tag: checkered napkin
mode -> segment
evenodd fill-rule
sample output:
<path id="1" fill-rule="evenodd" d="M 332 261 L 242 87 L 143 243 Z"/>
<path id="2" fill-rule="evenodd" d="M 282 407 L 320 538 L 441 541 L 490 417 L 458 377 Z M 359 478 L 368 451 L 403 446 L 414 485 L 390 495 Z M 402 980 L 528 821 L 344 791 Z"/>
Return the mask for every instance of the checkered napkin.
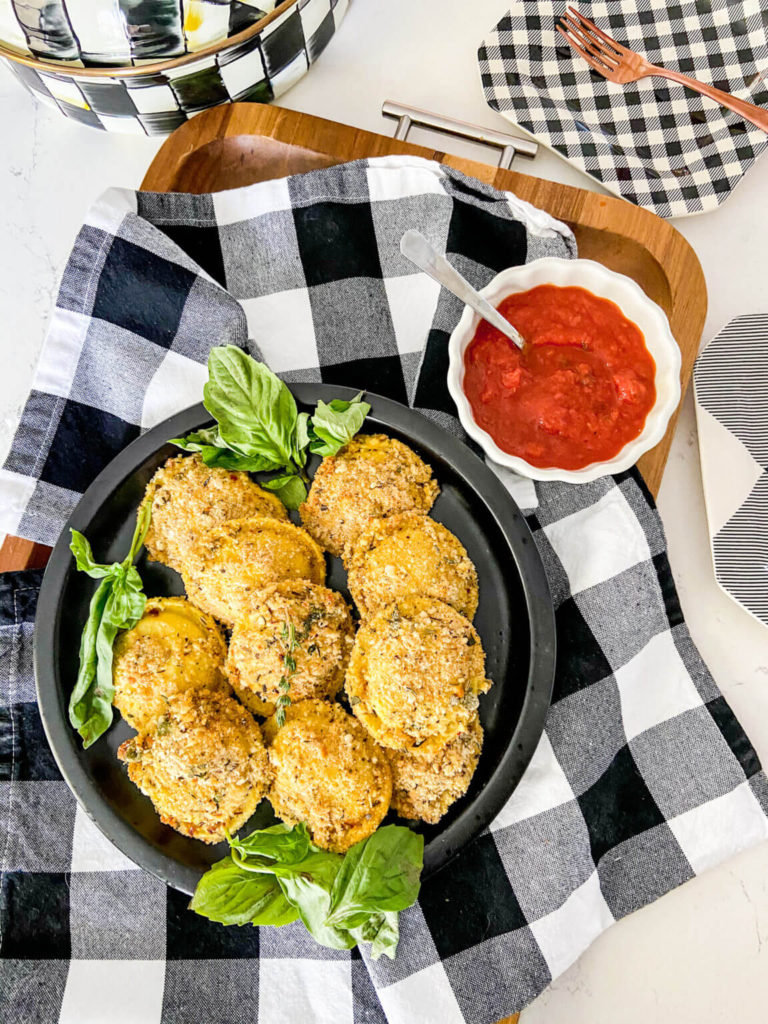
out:
<path id="1" fill-rule="evenodd" d="M 47 748 L 35 702 L 30 653 L 39 573 L 15 573 L 0 579 L 0 848 L 2 852 L 0 1019 L 125 1024 L 274 1024 L 278 1022 L 488 1024 L 528 1003 L 610 924 L 728 856 L 768 836 L 768 786 L 754 751 L 702 662 L 682 620 L 658 515 L 639 477 L 631 472 L 580 487 L 549 483 L 529 488 L 527 518 L 546 566 L 556 608 L 558 636 L 557 683 L 545 734 L 522 782 L 489 830 L 442 872 L 425 882 L 418 905 L 402 914 L 398 959 L 370 963 L 358 953 L 321 948 L 296 924 L 279 929 L 223 928 L 187 911 L 188 899 L 137 868 L 98 833 L 69 793 Z M 0 481 L 1 527 L 40 541 L 54 541 L 83 489 L 116 452 L 147 427 L 200 398 L 209 346 L 225 341 L 248 346 L 288 380 L 321 380 L 371 389 L 420 407 L 427 415 L 457 429 L 445 384 L 446 338 L 461 309 L 400 257 L 398 243 L 405 228 L 419 227 L 478 287 L 504 267 L 542 256 L 575 254 L 569 229 L 515 199 L 436 164 L 400 157 L 360 162 L 212 196 L 107 194 L 91 212 L 69 259 L 36 381 Z"/>
<path id="2" fill-rule="evenodd" d="M 612 84 L 595 71 L 556 32 L 555 26 L 567 5 L 546 0 L 515 0 L 479 48 L 478 59 L 487 104 L 618 194 L 667 218 L 712 210 L 722 203 L 768 145 L 766 134 L 737 115 L 680 85 L 654 77 L 623 85 Z M 768 6 L 761 0 L 579 0 L 578 9 L 616 39 L 658 65 L 674 69 L 759 106 L 768 106 Z"/>

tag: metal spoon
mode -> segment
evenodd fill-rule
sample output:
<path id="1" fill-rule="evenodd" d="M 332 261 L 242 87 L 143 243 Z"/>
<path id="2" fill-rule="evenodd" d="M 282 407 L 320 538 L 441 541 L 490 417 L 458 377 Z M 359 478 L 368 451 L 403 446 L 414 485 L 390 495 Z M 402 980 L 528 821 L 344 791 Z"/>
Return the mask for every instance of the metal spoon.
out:
<path id="1" fill-rule="evenodd" d="M 520 348 L 524 349 L 525 341 L 521 335 L 486 299 L 482 297 L 448 261 L 444 256 L 440 254 L 422 234 L 416 230 L 408 230 L 403 234 L 400 244 L 401 253 L 423 271 L 470 307 L 485 320 L 500 331 Z"/>

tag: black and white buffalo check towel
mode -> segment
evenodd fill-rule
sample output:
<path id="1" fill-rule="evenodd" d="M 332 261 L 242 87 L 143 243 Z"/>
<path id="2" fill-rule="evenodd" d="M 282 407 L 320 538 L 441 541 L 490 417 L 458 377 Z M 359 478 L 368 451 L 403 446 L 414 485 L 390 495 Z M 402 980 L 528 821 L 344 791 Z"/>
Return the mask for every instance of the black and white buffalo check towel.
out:
<path id="1" fill-rule="evenodd" d="M 135 867 L 100 835 L 70 795 L 46 746 L 35 702 L 30 655 L 39 573 L 12 574 L 0 579 L 0 826 L 2 901 L 0 908 L 0 1021 L 132 1024 L 380 1024 L 489 1024 L 529 1002 L 610 924 L 735 852 L 768 837 L 768 784 L 752 747 L 701 661 L 681 616 L 658 515 L 638 476 L 628 473 L 580 487 L 551 483 L 518 489 L 548 572 L 556 609 L 559 647 L 555 696 L 544 735 L 524 779 L 491 828 L 448 868 L 424 884 L 418 906 L 403 914 L 397 960 L 373 962 L 315 945 L 298 924 L 280 929 L 222 928 L 188 912 L 186 898 Z M 418 227 L 479 287 L 501 268 L 543 256 L 576 254 L 569 229 L 515 199 L 434 163 L 399 157 L 351 164 L 209 197 L 109 192 L 92 211 L 68 262 L 35 385 L 0 479 L 1 528 L 44 542 L 54 541 L 83 489 L 115 453 L 145 428 L 200 398 L 208 349 L 223 340 L 247 346 L 289 379 L 318 379 L 372 389 L 413 404 L 456 430 L 445 382 L 445 341 L 461 310 L 400 256 L 398 242 L 405 228 Z"/>

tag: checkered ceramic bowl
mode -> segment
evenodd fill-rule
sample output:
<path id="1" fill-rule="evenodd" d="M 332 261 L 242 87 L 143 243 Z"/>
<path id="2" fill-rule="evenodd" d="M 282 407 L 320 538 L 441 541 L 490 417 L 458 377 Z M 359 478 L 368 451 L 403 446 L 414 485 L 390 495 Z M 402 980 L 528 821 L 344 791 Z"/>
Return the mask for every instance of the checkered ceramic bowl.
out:
<path id="1" fill-rule="evenodd" d="M 267 102 L 278 97 L 303 76 L 331 39 L 347 8 L 349 0 L 267 0 L 153 0 L 138 4 L 130 0 L 56 0 L 0 0 L 0 53 L 18 79 L 38 98 L 70 118 L 99 129 L 149 135 L 166 135 L 199 111 L 222 103 L 240 101 Z"/>

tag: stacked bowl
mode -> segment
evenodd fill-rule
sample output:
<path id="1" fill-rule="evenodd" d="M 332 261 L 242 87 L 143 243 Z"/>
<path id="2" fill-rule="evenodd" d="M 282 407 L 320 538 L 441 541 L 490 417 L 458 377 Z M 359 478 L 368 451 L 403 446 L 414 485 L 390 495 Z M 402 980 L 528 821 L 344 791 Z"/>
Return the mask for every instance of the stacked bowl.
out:
<path id="1" fill-rule="evenodd" d="M 231 101 L 268 101 L 280 96 L 304 74 L 332 38 L 349 4 L 346 0 L 185 0 L 0 0 L 0 54 L 16 76 L 34 95 L 68 117 L 98 129 L 150 135 L 166 135 L 200 110 Z"/>

